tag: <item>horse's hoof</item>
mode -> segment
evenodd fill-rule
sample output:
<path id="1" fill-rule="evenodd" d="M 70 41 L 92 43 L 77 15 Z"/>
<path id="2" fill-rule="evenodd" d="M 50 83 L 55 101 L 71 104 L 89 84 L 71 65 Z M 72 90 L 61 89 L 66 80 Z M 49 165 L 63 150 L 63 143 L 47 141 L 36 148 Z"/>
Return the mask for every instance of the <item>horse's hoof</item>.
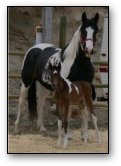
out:
<path id="1" fill-rule="evenodd" d="M 15 135 L 20 135 L 20 130 L 19 129 L 15 127 L 13 133 Z"/>
<path id="2" fill-rule="evenodd" d="M 48 133 L 47 134 L 47 130 L 43 127 L 41 128 L 40 129 L 40 134 L 42 134 L 42 136 L 46 137 Z"/>
<path id="3" fill-rule="evenodd" d="M 98 140 L 98 143 L 101 144 L 103 142 L 100 140 Z"/>
<path id="4" fill-rule="evenodd" d="M 63 149 L 67 149 L 67 145 L 63 145 Z"/>
<path id="5" fill-rule="evenodd" d="M 40 128 L 40 132 L 46 132 L 47 131 L 45 127 L 43 126 L 41 127 Z"/>
<path id="6" fill-rule="evenodd" d="M 61 147 L 61 143 L 57 143 L 56 147 L 59 148 Z"/>
<path id="7" fill-rule="evenodd" d="M 85 145 L 89 140 L 90 139 L 85 139 L 84 138 L 80 139 L 84 142 Z"/>

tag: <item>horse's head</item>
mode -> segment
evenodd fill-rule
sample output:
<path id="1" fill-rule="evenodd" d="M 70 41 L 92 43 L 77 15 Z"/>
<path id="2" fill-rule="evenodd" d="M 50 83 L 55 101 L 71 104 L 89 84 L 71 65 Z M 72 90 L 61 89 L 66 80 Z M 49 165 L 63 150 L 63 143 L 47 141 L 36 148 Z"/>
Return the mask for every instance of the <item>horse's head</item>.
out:
<path id="1" fill-rule="evenodd" d="M 61 68 L 61 64 L 59 62 L 58 66 L 52 66 L 50 62 L 49 67 L 49 68 L 51 75 L 51 81 L 53 89 L 56 90 L 58 88 L 59 82 L 61 78 L 60 73 Z"/>
<path id="2" fill-rule="evenodd" d="M 80 42 L 82 50 L 86 53 L 84 54 L 89 57 L 92 53 L 93 54 L 95 44 L 96 40 L 96 35 L 98 31 L 98 27 L 97 24 L 99 19 L 99 15 L 100 14 L 96 13 L 94 18 L 90 19 L 88 19 L 85 12 L 82 15 L 82 25 L 80 29 L 80 34 L 81 34 L 80 38 Z"/>

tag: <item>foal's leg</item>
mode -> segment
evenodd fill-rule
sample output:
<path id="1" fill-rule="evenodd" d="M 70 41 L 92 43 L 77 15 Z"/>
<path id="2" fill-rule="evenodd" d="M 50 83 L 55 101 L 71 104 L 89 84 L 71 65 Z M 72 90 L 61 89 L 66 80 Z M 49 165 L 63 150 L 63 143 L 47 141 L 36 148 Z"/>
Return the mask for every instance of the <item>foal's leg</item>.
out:
<path id="1" fill-rule="evenodd" d="M 90 111 L 92 120 L 94 125 L 94 129 L 95 127 L 97 137 L 98 143 L 101 143 L 101 139 L 100 136 L 97 125 L 97 118 L 93 110 L 92 101 L 92 100 L 90 97 L 87 101 L 86 99 L 86 103 L 89 111 Z"/>
<path id="2" fill-rule="evenodd" d="M 67 121 L 68 117 L 68 113 L 69 105 L 68 104 L 65 106 L 63 112 L 64 110 L 63 115 L 63 120 L 64 134 L 64 143 L 63 148 L 67 148 L 68 144 L 68 119 Z"/>
<path id="3" fill-rule="evenodd" d="M 97 139 L 98 143 L 101 143 L 101 139 L 100 136 L 97 125 L 97 118 L 93 112 L 91 115 L 94 126 L 94 127 L 96 131 Z"/>
<path id="4" fill-rule="evenodd" d="M 62 105 L 60 106 L 58 106 L 58 142 L 57 146 L 60 146 L 62 141 L 62 128 L 64 128 L 64 141 L 63 148 L 67 148 L 68 142 L 68 135 L 67 131 L 68 127 L 68 120 L 67 122 L 68 114 L 68 106 L 63 107 Z"/>
<path id="5" fill-rule="evenodd" d="M 57 111 L 58 115 L 58 138 L 57 147 L 61 146 L 62 140 L 62 134 L 63 132 L 62 127 L 62 123 L 63 111 L 62 113 L 63 109 L 62 105 L 57 104 L 59 105 L 57 105 L 58 109 L 58 113 Z"/>
<path id="6" fill-rule="evenodd" d="M 18 110 L 17 118 L 15 122 L 15 133 L 16 135 L 19 131 L 18 132 L 18 127 L 20 120 L 21 113 L 23 109 L 24 103 L 25 105 L 25 100 L 28 94 L 28 86 L 27 89 L 23 83 L 22 83 L 20 95 L 19 99 Z"/>
<path id="7" fill-rule="evenodd" d="M 58 119 L 58 139 L 57 146 L 59 147 L 61 145 L 62 141 L 62 120 Z"/>
<path id="8" fill-rule="evenodd" d="M 84 143 L 87 143 L 88 135 L 88 112 L 86 107 L 85 106 L 83 110 L 81 110 L 82 120 L 81 132 L 82 140 L 84 140 Z"/>
<path id="9" fill-rule="evenodd" d="M 41 90 L 40 88 L 40 93 L 38 97 L 38 106 L 37 110 L 38 116 L 37 127 L 41 129 L 39 130 L 42 131 L 46 130 L 43 124 L 43 112 L 44 110 L 43 109 L 45 102 L 47 95 L 48 97 L 49 91 L 50 90 L 48 90 L 41 85 L 39 83 Z"/>

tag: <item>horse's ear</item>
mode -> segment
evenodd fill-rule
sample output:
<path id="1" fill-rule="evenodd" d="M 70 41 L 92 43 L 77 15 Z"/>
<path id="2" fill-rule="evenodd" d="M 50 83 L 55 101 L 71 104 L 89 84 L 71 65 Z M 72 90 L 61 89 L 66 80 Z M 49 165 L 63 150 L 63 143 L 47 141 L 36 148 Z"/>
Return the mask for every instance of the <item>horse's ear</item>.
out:
<path id="1" fill-rule="evenodd" d="M 97 12 L 95 15 L 95 19 L 94 17 L 96 24 L 98 22 L 99 18 L 99 14 Z"/>
<path id="2" fill-rule="evenodd" d="M 82 17 L 82 22 L 84 23 L 86 21 L 87 17 L 86 12 L 83 12 Z"/>

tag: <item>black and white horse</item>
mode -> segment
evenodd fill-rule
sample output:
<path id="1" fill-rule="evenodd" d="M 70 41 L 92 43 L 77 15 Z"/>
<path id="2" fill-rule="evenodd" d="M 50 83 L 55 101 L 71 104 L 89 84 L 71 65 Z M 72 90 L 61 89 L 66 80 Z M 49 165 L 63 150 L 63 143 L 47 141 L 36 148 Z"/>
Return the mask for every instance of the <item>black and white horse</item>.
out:
<path id="1" fill-rule="evenodd" d="M 41 89 L 40 92 L 38 102 L 37 113 L 38 119 L 37 124 L 41 131 L 45 129 L 43 123 L 43 108 L 45 101 L 45 100 L 48 95 L 50 90 L 52 91 L 53 90 L 51 82 L 51 72 L 49 69 L 50 62 L 53 67 L 58 66 L 59 62 L 61 62 L 62 67 L 61 72 L 61 76 L 73 82 L 73 81 L 80 80 L 86 81 L 92 83 L 92 82 L 94 78 L 94 68 L 90 58 L 94 51 L 94 48 L 96 40 L 96 35 L 98 31 L 98 27 L 97 25 L 99 17 L 99 15 L 97 12 L 93 19 L 89 19 L 87 18 L 86 13 L 82 13 L 82 23 L 77 30 L 71 40 L 69 44 L 62 50 L 58 48 L 51 44 L 38 44 L 34 46 L 28 50 L 23 61 L 22 70 L 22 83 L 20 96 L 19 101 L 17 118 L 15 124 L 15 132 L 18 132 L 18 125 L 20 120 L 21 112 L 23 108 L 25 101 L 28 95 L 28 107 L 30 111 L 35 111 L 36 106 L 35 87 L 35 83 L 37 80 L 40 84 L 39 85 Z M 92 97 L 94 100 L 95 96 L 95 90 L 93 86 L 92 87 L 93 95 Z M 83 120 L 82 123 L 83 125 Z"/>

